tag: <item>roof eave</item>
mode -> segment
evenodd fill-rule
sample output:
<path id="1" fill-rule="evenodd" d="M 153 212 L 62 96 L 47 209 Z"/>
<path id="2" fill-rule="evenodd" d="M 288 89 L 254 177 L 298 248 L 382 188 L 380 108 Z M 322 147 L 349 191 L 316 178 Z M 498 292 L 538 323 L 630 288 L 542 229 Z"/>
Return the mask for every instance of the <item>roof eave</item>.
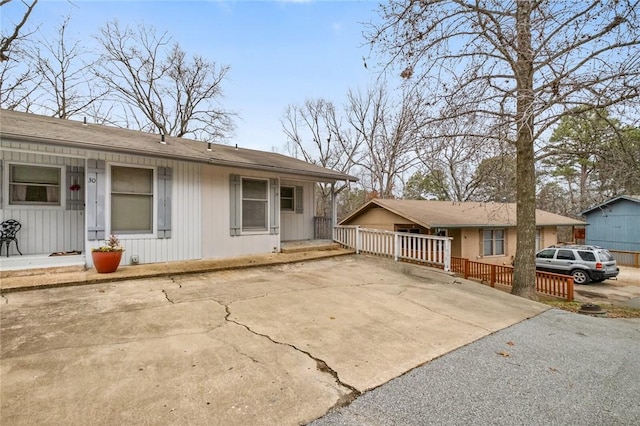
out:
<path id="1" fill-rule="evenodd" d="M 585 210 L 580 212 L 579 215 L 584 216 L 584 215 L 593 211 L 617 202 L 622 199 L 633 202 L 638 203 L 640 203 L 640 200 L 633 197 L 628 196 L 624 195 L 621 195 L 608 200 L 604 202 Z"/>
<path id="2" fill-rule="evenodd" d="M 487 223 L 477 223 L 455 224 L 445 224 L 435 223 L 431 225 L 434 228 L 471 228 L 504 227 L 517 227 L 517 224 L 509 223 L 497 223 L 493 224 Z M 536 223 L 536 226 L 578 226 L 587 225 L 587 222 L 577 221 L 579 222 L 553 223 Z"/>
<path id="3" fill-rule="evenodd" d="M 383 201 L 383 204 L 377 204 L 395 214 L 411 221 L 416 224 L 421 226 L 427 229 L 430 229 L 439 226 L 432 224 L 430 224 L 414 217 L 413 216 L 397 210 L 392 208 L 392 207 L 386 205 L 382 205 L 385 203 Z"/>
<path id="4" fill-rule="evenodd" d="M 93 150 L 99 151 L 166 159 L 176 159 L 191 162 L 214 165 L 236 167 L 253 170 L 270 171 L 280 173 L 285 173 L 314 178 L 324 182 L 347 181 L 357 182 L 358 178 L 352 176 L 340 173 L 317 173 L 302 170 L 264 165 L 222 160 L 213 158 L 188 156 L 173 153 L 167 154 L 146 151 L 128 148 L 126 149 L 109 147 L 104 145 L 87 142 L 67 141 L 56 139 L 26 136 L 9 133 L 2 133 L 2 137 L 30 143 L 49 143 L 64 147 Z"/>

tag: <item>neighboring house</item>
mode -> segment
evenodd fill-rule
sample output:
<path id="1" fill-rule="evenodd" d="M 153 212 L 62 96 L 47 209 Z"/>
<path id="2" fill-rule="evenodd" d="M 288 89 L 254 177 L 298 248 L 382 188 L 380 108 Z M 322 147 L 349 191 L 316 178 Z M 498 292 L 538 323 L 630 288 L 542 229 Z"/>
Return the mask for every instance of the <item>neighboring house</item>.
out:
<path id="1" fill-rule="evenodd" d="M 353 177 L 283 155 L 111 127 L 4 110 L 0 110 L 0 220 L 15 219 L 23 225 L 18 235 L 21 253 L 28 255 L 80 251 L 87 266 L 91 266 L 90 248 L 102 245 L 109 234 L 118 234 L 126 250 L 122 263 L 127 265 L 135 255 L 141 263 L 232 257 L 243 255 L 278 252 L 283 241 L 313 239 L 314 194 L 316 182 L 335 184 L 339 181 L 355 181 Z M 17 253 L 12 244 L 11 256 Z"/>
<path id="2" fill-rule="evenodd" d="M 589 225 L 586 234 L 586 243 L 603 247 L 609 249 L 615 250 L 640 252 L 640 195 L 628 196 L 623 195 L 611 199 L 581 212 L 581 214 Z"/>
<path id="3" fill-rule="evenodd" d="M 485 262 L 496 264 L 511 264 L 516 250 L 516 203 L 495 203 L 407 200 L 374 199 L 367 203 L 344 219 L 339 225 L 358 225 L 364 228 L 380 229 L 389 231 L 448 236 L 453 238 L 451 252 L 452 256 L 470 259 L 481 259 Z M 585 222 L 536 209 L 536 249 L 540 249 L 557 243 L 557 226 L 584 226 Z"/>

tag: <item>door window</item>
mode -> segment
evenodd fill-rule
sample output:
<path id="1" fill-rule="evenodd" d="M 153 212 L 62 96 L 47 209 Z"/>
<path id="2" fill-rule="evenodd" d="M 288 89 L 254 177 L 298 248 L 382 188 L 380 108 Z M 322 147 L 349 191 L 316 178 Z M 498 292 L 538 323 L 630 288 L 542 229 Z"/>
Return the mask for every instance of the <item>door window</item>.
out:
<path id="1" fill-rule="evenodd" d="M 570 250 L 558 250 L 558 253 L 556 258 L 559 260 L 575 260 L 575 257 L 572 251 Z"/>
<path id="2" fill-rule="evenodd" d="M 547 259 L 553 259 L 553 258 L 555 254 L 556 250 L 552 249 L 547 249 L 543 250 L 536 255 L 536 258 Z"/>

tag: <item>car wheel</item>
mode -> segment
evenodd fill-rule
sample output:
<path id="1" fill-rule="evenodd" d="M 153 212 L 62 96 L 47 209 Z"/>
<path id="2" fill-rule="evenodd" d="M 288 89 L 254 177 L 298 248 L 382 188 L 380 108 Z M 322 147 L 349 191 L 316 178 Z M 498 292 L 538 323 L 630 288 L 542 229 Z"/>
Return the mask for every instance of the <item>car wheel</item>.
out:
<path id="1" fill-rule="evenodd" d="M 588 273 L 582 270 L 575 270 L 571 272 L 575 284 L 587 284 L 590 280 Z"/>

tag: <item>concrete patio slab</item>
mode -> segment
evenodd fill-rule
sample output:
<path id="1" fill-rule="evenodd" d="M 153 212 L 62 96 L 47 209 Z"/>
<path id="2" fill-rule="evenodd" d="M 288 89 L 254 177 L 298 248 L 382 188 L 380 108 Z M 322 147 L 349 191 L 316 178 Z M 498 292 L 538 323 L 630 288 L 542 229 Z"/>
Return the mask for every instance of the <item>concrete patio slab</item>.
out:
<path id="1" fill-rule="evenodd" d="M 307 423 L 362 393 L 454 349 L 547 310 L 547 306 L 510 295 L 436 270 L 363 256 L 352 255 L 299 263 L 255 268 L 153 278 L 4 294 L 1 309 L 0 421 L 4 424 L 167 424 L 290 425 Z"/>

